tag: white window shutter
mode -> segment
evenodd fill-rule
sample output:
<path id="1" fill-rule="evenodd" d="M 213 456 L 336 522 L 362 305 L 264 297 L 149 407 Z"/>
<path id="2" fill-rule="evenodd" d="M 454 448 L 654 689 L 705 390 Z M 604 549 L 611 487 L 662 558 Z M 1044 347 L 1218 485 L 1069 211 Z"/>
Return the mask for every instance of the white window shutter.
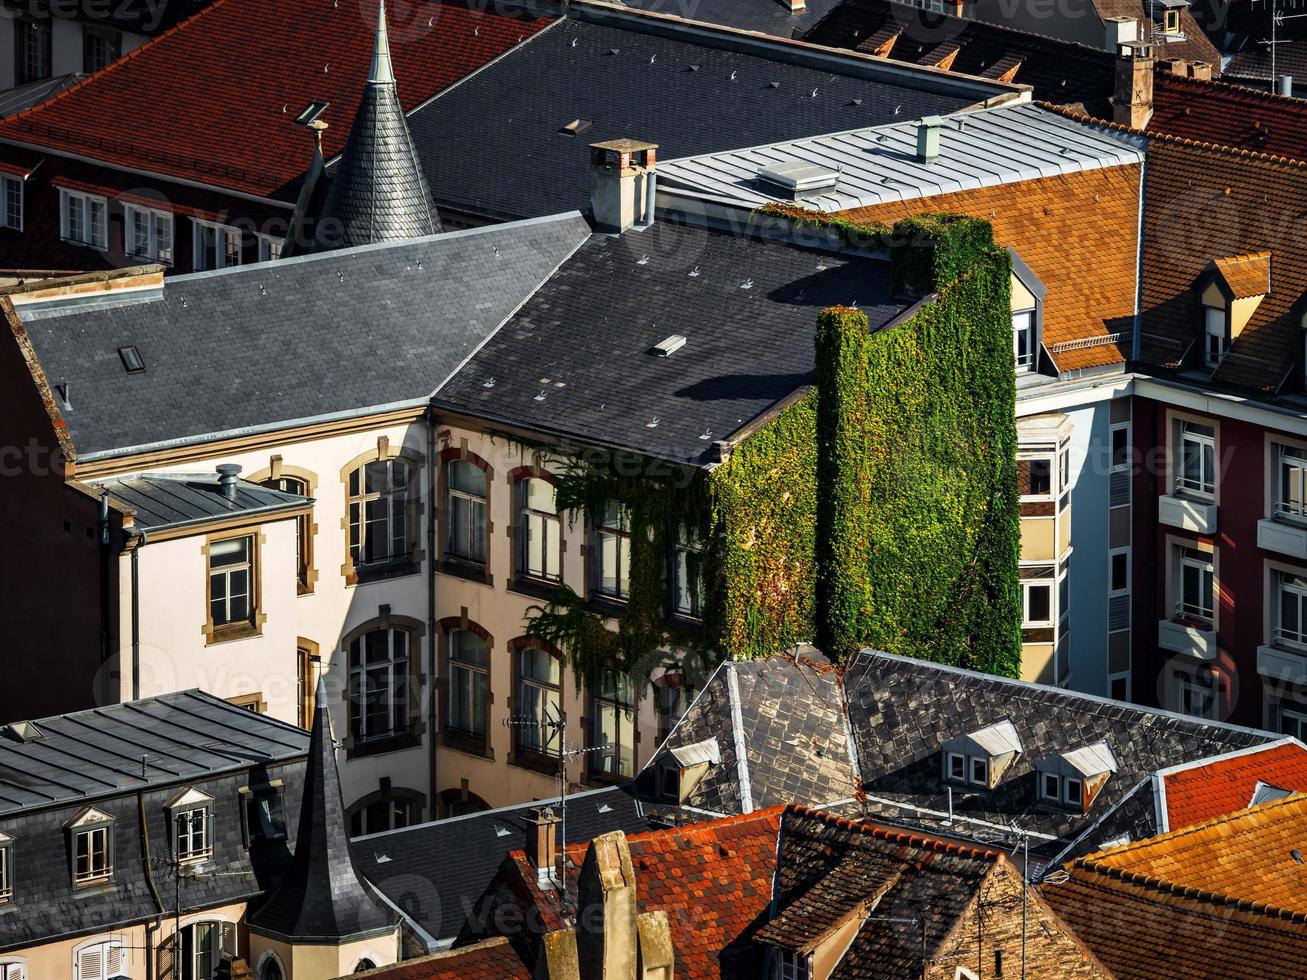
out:
<path id="1" fill-rule="evenodd" d="M 78 956 L 78 973 L 77 980 L 104 980 L 104 950 L 102 946 L 95 946 L 81 951 Z"/>
<path id="2" fill-rule="evenodd" d="M 116 943 L 106 946 L 106 966 L 105 973 L 106 977 L 114 977 L 125 973 L 125 951 L 122 945 Z"/>

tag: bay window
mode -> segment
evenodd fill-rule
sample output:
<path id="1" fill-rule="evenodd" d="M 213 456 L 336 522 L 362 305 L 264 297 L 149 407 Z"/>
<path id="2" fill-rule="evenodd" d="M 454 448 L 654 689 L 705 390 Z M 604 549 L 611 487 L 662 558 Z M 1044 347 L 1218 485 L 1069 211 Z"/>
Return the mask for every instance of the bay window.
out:
<path id="1" fill-rule="evenodd" d="M 448 632 L 449 697 L 447 729 L 454 734 L 484 739 L 488 732 L 489 672 L 489 648 L 482 637 L 468 629 L 455 629 Z"/>
<path id="2" fill-rule="evenodd" d="M 406 629 L 382 628 L 369 631 L 354 639 L 349 646 L 349 664 L 350 734 L 356 742 L 388 737 L 407 732 L 409 725 L 411 635 Z"/>

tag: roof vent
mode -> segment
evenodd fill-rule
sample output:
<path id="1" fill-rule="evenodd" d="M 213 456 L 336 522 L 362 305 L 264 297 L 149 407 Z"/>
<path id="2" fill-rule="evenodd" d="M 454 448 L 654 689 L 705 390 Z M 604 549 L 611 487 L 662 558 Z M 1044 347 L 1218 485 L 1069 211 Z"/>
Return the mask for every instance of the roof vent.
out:
<path id="1" fill-rule="evenodd" d="M 917 151 L 916 155 L 918 162 L 928 163 L 938 158 L 940 146 L 940 133 L 943 123 L 943 119 L 936 115 L 922 117 L 919 122 L 917 130 Z"/>
<path id="2" fill-rule="evenodd" d="M 839 178 L 839 171 L 818 165 L 794 161 L 760 168 L 757 173 L 758 178 L 769 190 L 778 189 L 791 199 L 815 196 L 835 188 Z"/>
<path id="3" fill-rule="evenodd" d="M 229 500 L 235 500 L 238 482 L 238 476 L 243 468 L 238 464 L 225 463 L 217 465 L 216 470 L 218 477 L 219 486 L 224 497 Z"/>
<path id="4" fill-rule="evenodd" d="M 688 340 L 685 336 L 677 334 L 673 334 L 661 341 L 650 349 L 650 353 L 660 357 L 667 357 L 683 347 Z"/>
<path id="5" fill-rule="evenodd" d="M 10 732 L 20 741 L 26 743 L 34 742 L 43 738 L 43 733 L 32 721 L 18 721 L 11 723 L 8 727 Z"/>
<path id="6" fill-rule="evenodd" d="M 559 134 L 570 136 L 574 136 L 584 132 L 590 129 L 592 125 L 592 121 L 578 118 L 566 124 L 559 129 Z"/>

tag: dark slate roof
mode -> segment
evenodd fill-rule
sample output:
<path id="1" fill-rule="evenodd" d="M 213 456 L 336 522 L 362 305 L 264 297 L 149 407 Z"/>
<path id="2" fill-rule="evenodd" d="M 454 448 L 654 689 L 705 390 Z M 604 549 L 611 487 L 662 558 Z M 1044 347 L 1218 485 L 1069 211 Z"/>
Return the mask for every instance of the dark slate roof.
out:
<path id="1" fill-rule="evenodd" d="M 1122 806 L 1111 821 L 1104 818 L 1154 772 L 1165 767 L 1272 740 L 1267 733 L 1078 693 L 865 650 L 844 672 L 819 674 L 812 664 L 787 658 L 723 665 L 687 713 L 688 727 L 674 730 L 667 745 L 688 744 L 713 735 L 723 747 L 738 739 L 749 742 L 758 726 L 756 717 L 770 719 L 765 741 L 749 753 L 747 773 L 725 763 L 713 767 L 688 802 L 729 812 L 746 779 L 753 808 L 797 801 L 816 804 L 847 799 L 855 779 L 867 797 L 865 815 L 893 823 L 982 840 L 1004 839 L 1001 831 L 1013 817 L 1031 834 L 1031 859 L 1046 862 L 1087 833 L 1093 843 L 1125 833 L 1138 833 L 1139 819 L 1134 807 Z M 943 742 L 1006 719 L 1015 727 L 1023 750 L 990 792 L 952 792 L 954 823 L 935 815 L 949 811 L 950 795 L 940 769 Z M 1085 815 L 1076 816 L 1039 805 L 1035 798 L 1034 762 L 1105 740 L 1119 764 Z M 842 682 L 856 755 L 852 763 L 830 747 L 814 761 L 813 737 L 835 746 L 846 737 L 839 713 Z M 759 677 L 737 722 L 729 689 L 733 674 L 737 684 L 750 673 Z M 733 790 L 720 786 L 722 780 L 736 782 Z"/>
<path id="2" fill-rule="evenodd" d="M 778 0 L 678 0 L 622 0 L 622 5 L 647 12 L 677 17 L 788 38 L 802 35 L 835 7 L 840 0 L 808 0 L 803 11 L 791 12 L 789 5 Z"/>
<path id="3" fill-rule="evenodd" d="M 21 307 L 27 332 L 51 384 L 70 384 L 71 410 L 62 409 L 79 457 L 239 430 L 271 428 L 299 420 L 361 414 L 365 409 L 424 402 L 473 350 L 591 233 L 588 223 L 577 213 L 543 219 L 167 279 L 161 293 L 137 302 L 51 315 L 45 304 Z M 145 371 L 126 373 L 117 350 L 135 345 L 145 363 Z"/>
<path id="4" fill-rule="evenodd" d="M 29 721 L 40 737 L 24 742 L 13 724 L 0 728 L 0 816 L 72 802 L 90 801 L 152 786 L 199 779 L 213 774 L 300 757 L 307 749 L 308 734 L 291 725 L 240 708 L 198 690 L 191 690 Z"/>
<path id="5" fill-rule="evenodd" d="M 506 853 L 526 847 L 526 819 L 533 808 L 549 805 L 558 813 L 558 798 L 462 816 L 355 839 L 350 844 L 356 867 L 377 888 L 416 921 L 435 940 L 451 940 L 460 934 L 471 910 L 493 880 Z M 647 831 L 653 827 L 642 806 L 626 788 L 615 787 L 569 795 L 567 799 L 566 830 L 568 844 L 588 841 L 603 833 L 619 829 L 629 834 Z"/>
<path id="6" fill-rule="evenodd" d="M 87 77 L 80 73 L 72 73 L 48 78 L 11 88 L 0 92 L 0 118 L 18 113 L 37 105 L 62 92 Z"/>
<path id="7" fill-rule="evenodd" d="M 395 928 L 400 917 L 369 891 L 356 872 L 345 831 L 346 820 L 329 717 L 329 701 L 324 677 L 319 676 L 315 697 L 316 708 L 311 732 L 294 853 L 287 871 L 265 902 L 246 917 L 251 928 L 291 943 L 340 942 L 380 934 Z"/>
<path id="8" fill-rule="evenodd" d="M 345 148 L 337 165 L 316 224 L 317 235 L 311 252 L 433 235 L 441 232 L 441 223 L 407 125 L 393 73 L 386 25 L 385 2 L 380 4 L 372 69 Z"/>
<path id="9" fill-rule="evenodd" d="M 216 474 L 143 474 L 111 479 L 93 485 L 107 488 L 112 500 L 135 512 L 134 526 L 148 530 L 157 530 L 203 524 L 235 515 L 270 514 L 299 507 L 311 502 L 310 498 L 265 487 L 243 480 L 237 481 L 235 498 L 229 500 L 223 492 Z"/>
<path id="10" fill-rule="evenodd" d="M 710 460 L 713 440 L 723 440 L 781 400 L 813 381 L 815 323 L 821 308 L 856 302 L 876 328 L 902 314 L 908 304 L 889 299 L 889 263 L 880 259 L 808 249 L 776 241 L 661 220 L 644 231 L 592 236 L 438 394 L 436 404 L 589 442 L 635 450 L 661 458 L 695 464 Z M 649 349 L 674 333 L 687 337 L 686 345 L 668 357 L 653 356 Z"/>
<path id="11" fill-rule="evenodd" d="M 622 137 L 658 143 L 658 157 L 668 159 L 853 129 L 955 110 L 1010 90 L 1005 86 L 952 80 L 810 51 L 801 54 L 781 43 L 713 36 L 714 44 L 750 45 L 750 53 L 708 44 L 709 34 L 688 31 L 655 33 L 660 25 L 629 16 L 608 26 L 565 18 L 410 114 L 409 124 L 441 208 L 494 218 L 530 217 L 589 205 L 588 144 Z M 591 124 L 574 137 L 559 130 L 578 119 Z"/>

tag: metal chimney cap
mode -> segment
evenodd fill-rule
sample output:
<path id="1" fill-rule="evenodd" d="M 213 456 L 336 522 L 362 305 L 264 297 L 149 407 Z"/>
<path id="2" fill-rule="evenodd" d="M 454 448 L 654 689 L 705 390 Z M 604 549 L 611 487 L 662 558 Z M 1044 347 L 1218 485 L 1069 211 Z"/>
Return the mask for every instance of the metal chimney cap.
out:
<path id="1" fill-rule="evenodd" d="M 235 499 L 237 488 L 238 477 L 242 469 L 240 464 L 226 463 L 217 465 L 216 469 L 220 490 L 229 501 Z"/>

